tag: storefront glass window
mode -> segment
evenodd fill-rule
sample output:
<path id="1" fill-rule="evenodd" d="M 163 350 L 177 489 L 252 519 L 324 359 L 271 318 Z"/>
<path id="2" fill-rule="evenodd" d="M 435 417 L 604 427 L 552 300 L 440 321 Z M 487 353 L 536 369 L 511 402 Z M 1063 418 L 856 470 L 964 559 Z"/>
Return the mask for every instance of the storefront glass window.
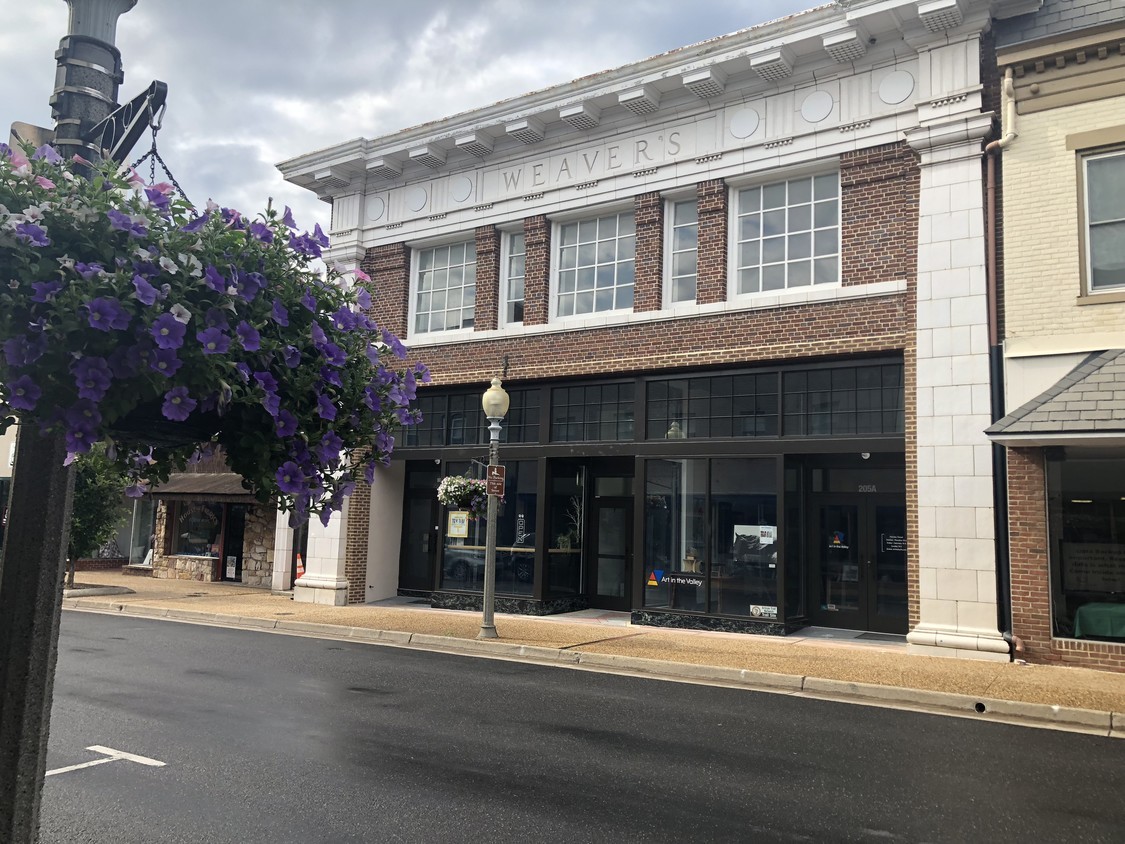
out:
<path id="1" fill-rule="evenodd" d="M 175 519 L 173 532 L 172 551 L 174 555 L 218 557 L 221 551 L 219 544 L 223 522 L 223 505 L 209 502 L 181 502 L 175 509 Z"/>
<path id="2" fill-rule="evenodd" d="M 647 462 L 645 488 L 645 546 L 644 550 L 645 584 L 644 605 L 648 608 L 659 608 L 706 612 L 706 485 L 707 459 L 683 459 L 678 460 L 651 460 Z"/>
<path id="3" fill-rule="evenodd" d="M 1107 459 L 1103 456 L 1085 458 L 1069 449 L 1066 459 L 1048 460 L 1048 480 L 1054 632 L 1055 636 L 1094 639 L 1125 640 L 1125 481 L 1125 459 Z"/>
<path id="4" fill-rule="evenodd" d="M 507 463 L 506 490 L 503 501 L 498 505 L 496 543 L 496 592 L 505 595 L 529 596 L 533 593 L 536 533 L 535 526 L 537 499 L 537 463 L 533 461 L 514 461 Z M 445 509 L 445 542 L 443 547 L 441 589 L 461 591 L 483 591 L 487 518 L 450 521 L 449 510 Z M 449 462 L 446 468 L 448 474 L 465 474 L 469 467 L 463 463 Z"/>
<path id="5" fill-rule="evenodd" d="M 586 471 L 584 467 L 560 462 L 554 469 L 549 488 L 548 515 L 548 530 L 546 543 L 548 588 L 549 595 L 554 596 L 576 595 L 581 593 L 584 579 L 583 556 L 583 536 L 585 500 Z"/>
<path id="6" fill-rule="evenodd" d="M 129 564 L 151 566 L 155 547 L 154 521 L 155 501 L 151 496 L 146 496 L 134 501 L 130 535 Z"/>
<path id="7" fill-rule="evenodd" d="M 712 541 L 710 575 L 713 611 L 725 615 L 739 615 L 773 621 L 777 620 L 778 527 L 775 459 L 725 459 L 712 461 L 711 493 Z"/>

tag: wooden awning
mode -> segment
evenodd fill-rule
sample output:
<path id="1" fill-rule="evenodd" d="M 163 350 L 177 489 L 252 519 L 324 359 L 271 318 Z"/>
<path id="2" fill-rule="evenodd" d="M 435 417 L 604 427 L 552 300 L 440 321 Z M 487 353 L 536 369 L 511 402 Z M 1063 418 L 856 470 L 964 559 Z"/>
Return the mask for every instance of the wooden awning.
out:
<path id="1" fill-rule="evenodd" d="M 243 479 L 238 473 L 172 473 L 167 481 L 149 490 L 148 494 L 156 498 L 171 500 L 220 501 L 226 503 L 257 503 L 252 493 L 243 486 Z"/>

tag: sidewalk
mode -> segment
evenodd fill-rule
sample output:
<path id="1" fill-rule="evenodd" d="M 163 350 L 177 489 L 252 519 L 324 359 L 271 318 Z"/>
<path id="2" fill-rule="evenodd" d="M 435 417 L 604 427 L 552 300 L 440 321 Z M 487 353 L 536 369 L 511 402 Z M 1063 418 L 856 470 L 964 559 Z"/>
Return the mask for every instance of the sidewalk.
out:
<path id="1" fill-rule="evenodd" d="M 909 655 L 903 642 L 824 637 L 848 633 L 818 630 L 784 638 L 630 626 L 625 614 L 590 612 L 542 617 L 497 614 L 498 641 L 478 641 L 481 613 L 432 609 L 427 603 L 401 598 L 375 604 L 332 607 L 293 602 L 288 596 L 230 584 L 167 580 L 102 571 L 78 572 L 76 584 L 130 589 L 129 594 L 93 595 L 83 589 L 65 590 L 64 607 L 348 638 L 445 651 L 505 657 L 615 671 L 767 689 L 810 696 L 878 701 L 1030 723 L 1052 723 L 1125 738 L 1125 675 L 1080 668 L 1004 663 Z"/>

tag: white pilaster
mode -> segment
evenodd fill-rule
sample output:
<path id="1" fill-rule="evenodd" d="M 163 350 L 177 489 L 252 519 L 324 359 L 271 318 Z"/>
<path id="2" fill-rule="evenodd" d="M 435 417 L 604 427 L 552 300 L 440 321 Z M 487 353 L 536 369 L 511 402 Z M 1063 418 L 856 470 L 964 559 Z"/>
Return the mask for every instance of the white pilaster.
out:
<path id="1" fill-rule="evenodd" d="M 292 574 L 291 559 L 293 548 L 293 529 L 289 527 L 287 513 L 278 510 L 276 517 L 272 576 L 271 587 L 274 592 L 286 592 L 292 587 Z"/>
<path id="2" fill-rule="evenodd" d="M 294 601 L 341 606 L 347 604 L 348 583 L 345 574 L 346 529 L 349 508 L 347 498 L 340 512 L 334 513 L 325 527 L 315 516 L 309 523 L 307 557 L 304 561 L 306 573 L 293 583 Z"/>
<path id="3" fill-rule="evenodd" d="M 917 314 L 917 415 L 920 620 L 907 636 L 911 651 L 939 655 L 1008 660 L 1009 647 L 998 631 L 993 529 L 993 475 L 990 461 L 974 459 L 989 443 L 983 432 L 990 423 L 988 391 L 987 311 L 981 166 L 982 140 L 990 129 L 991 114 L 971 113 L 937 120 L 907 132 L 907 140 L 921 155 L 919 218 Z"/>

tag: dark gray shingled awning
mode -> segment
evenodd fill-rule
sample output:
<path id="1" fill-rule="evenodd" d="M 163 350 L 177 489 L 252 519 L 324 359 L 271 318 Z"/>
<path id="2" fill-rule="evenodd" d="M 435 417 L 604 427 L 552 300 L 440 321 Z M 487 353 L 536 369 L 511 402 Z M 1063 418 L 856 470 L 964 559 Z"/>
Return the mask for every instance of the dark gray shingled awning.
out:
<path id="1" fill-rule="evenodd" d="M 1125 349 L 1114 349 L 1090 354 L 1085 360 L 1050 388 L 986 429 L 986 434 L 994 441 L 1006 446 L 1023 447 L 1074 445 L 1098 446 L 1125 445 Z"/>
<path id="2" fill-rule="evenodd" d="M 155 497 L 173 500 L 217 500 L 229 503 L 255 503 L 255 497 L 242 486 L 242 476 L 236 473 L 172 473 L 166 481 L 148 492 Z"/>

